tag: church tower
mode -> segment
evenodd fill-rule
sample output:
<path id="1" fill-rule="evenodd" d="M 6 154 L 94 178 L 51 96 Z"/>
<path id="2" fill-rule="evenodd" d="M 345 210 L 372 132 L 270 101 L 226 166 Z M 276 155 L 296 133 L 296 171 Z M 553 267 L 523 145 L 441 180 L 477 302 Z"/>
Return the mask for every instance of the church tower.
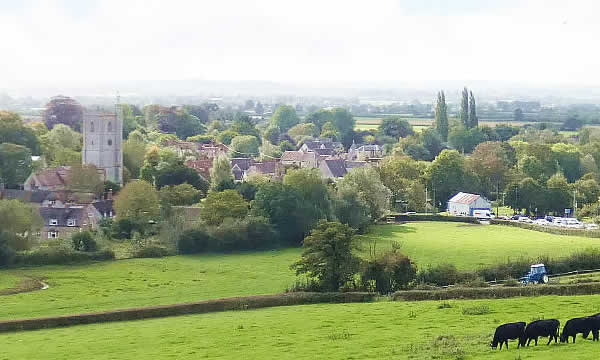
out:
<path id="1" fill-rule="evenodd" d="M 115 107 L 115 113 L 95 111 L 85 111 L 83 118 L 83 141 L 82 160 L 83 164 L 91 164 L 105 171 L 105 179 L 121 185 L 123 185 L 123 169 L 122 165 L 123 161 L 122 152 L 123 116 L 121 105 L 117 103 Z"/>

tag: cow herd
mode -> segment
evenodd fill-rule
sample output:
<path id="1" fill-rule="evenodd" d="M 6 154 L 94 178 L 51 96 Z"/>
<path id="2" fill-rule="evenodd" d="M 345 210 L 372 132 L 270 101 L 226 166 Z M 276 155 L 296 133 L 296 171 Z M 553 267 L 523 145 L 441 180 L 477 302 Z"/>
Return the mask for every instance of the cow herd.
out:
<path id="1" fill-rule="evenodd" d="M 503 343 L 508 350 L 508 340 L 518 340 L 518 347 L 528 346 L 533 339 L 536 346 L 539 337 L 548 337 L 548 346 L 553 339 L 556 344 L 559 338 L 561 343 L 568 342 L 572 336 L 574 344 L 577 334 L 582 334 L 583 338 L 587 338 L 591 331 L 594 341 L 598 341 L 600 328 L 600 313 L 594 315 L 590 316 L 570 319 L 565 324 L 559 337 L 560 327 L 560 323 L 557 319 L 537 320 L 527 324 L 524 322 L 506 323 L 497 327 L 492 341 L 490 345 L 495 350 L 499 343 L 501 351 Z"/>

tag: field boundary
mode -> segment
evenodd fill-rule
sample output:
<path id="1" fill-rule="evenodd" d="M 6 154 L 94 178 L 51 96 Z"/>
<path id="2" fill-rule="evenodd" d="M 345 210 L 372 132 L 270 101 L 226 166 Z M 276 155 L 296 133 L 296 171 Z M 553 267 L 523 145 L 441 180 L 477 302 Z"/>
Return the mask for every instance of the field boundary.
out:
<path id="1" fill-rule="evenodd" d="M 593 230 L 577 229 L 567 228 L 547 227 L 539 225 L 507 220 L 502 220 L 494 219 L 490 221 L 490 224 L 495 225 L 501 225 L 510 226 L 536 231 L 559 235 L 577 236 L 581 236 L 591 238 L 600 238 L 600 230 Z"/>
<path id="2" fill-rule="evenodd" d="M 371 302 L 377 295 L 373 293 L 361 293 L 357 292 L 343 293 L 319 293 L 299 292 L 270 295 L 225 298 L 188 303 L 124 309 L 102 312 L 27 319 L 0 321 L 0 332 L 8 332 L 54 328 L 97 323 L 127 321 L 184 315 L 209 313 L 236 310 L 246 310 L 272 307 L 296 305 L 326 303 L 338 303 Z"/>
<path id="3" fill-rule="evenodd" d="M 396 222 L 408 222 L 421 221 L 454 222 L 458 222 L 476 224 L 480 223 L 478 219 L 474 217 L 458 216 L 452 216 L 429 214 L 418 214 L 412 215 L 392 214 L 387 217 L 387 219 L 392 220 Z"/>
<path id="4" fill-rule="evenodd" d="M 534 285 L 511 287 L 504 287 L 498 286 L 492 287 L 470 288 L 464 288 L 454 287 L 441 290 L 411 290 L 395 292 L 392 296 L 393 301 L 413 301 L 436 300 L 465 299 L 489 299 L 519 297 L 529 297 L 553 295 L 563 296 L 584 295 L 591 295 L 600 294 L 600 283 L 588 283 L 586 284 L 544 285 Z"/>

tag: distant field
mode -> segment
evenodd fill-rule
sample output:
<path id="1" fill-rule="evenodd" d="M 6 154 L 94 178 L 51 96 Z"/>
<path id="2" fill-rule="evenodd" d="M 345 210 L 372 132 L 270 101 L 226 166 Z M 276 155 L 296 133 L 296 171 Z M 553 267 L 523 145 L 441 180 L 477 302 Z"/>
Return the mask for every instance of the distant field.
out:
<path id="1" fill-rule="evenodd" d="M 0 297 L 0 319 L 9 319 L 56 315 L 195 301 L 225 297 L 281 293 L 295 282 L 296 278 L 289 266 L 300 257 L 301 248 L 283 250 L 217 255 L 175 256 L 158 259 L 132 259 L 73 266 L 49 266 L 4 270 L 0 270 L 0 289 L 13 287 L 18 280 L 24 277 L 44 278 L 50 289 Z M 421 222 L 402 225 L 388 225 L 374 226 L 362 243 L 362 255 L 368 256 L 370 246 L 375 246 L 376 251 L 381 252 L 390 249 L 392 241 L 401 244 L 401 249 L 415 261 L 419 268 L 426 268 L 429 264 L 452 263 L 462 270 L 474 269 L 482 265 L 491 265 L 514 257 L 547 255 L 555 257 L 567 255 L 574 251 L 600 245 L 600 239 L 554 235 L 507 226 L 473 225 L 461 223 Z"/>
<path id="2" fill-rule="evenodd" d="M 557 296 L 487 300 L 459 300 L 444 302 L 389 302 L 307 305 L 243 311 L 235 311 L 128 322 L 97 324 L 57 329 L 1 334 L 2 353 L 0 359 L 54 360 L 67 359 L 105 360 L 112 359 L 252 359 L 507 359 L 591 360 L 598 358 L 599 343 L 577 337 L 576 343 L 546 345 L 546 338 L 541 338 L 538 346 L 517 349 L 516 341 L 510 341 L 509 350 L 492 350 L 489 345 L 496 327 L 501 323 L 556 318 L 564 325 L 569 318 L 593 314 L 600 311 L 600 296 L 583 296 L 563 297 Z"/>
<path id="3" fill-rule="evenodd" d="M 356 121 L 355 130 L 365 130 L 376 129 L 381 122 L 383 117 L 354 117 Z M 480 120 L 478 124 L 494 127 L 500 124 L 506 125 L 517 126 L 522 126 L 528 124 L 536 124 L 536 122 L 518 121 L 492 121 Z M 407 117 L 403 119 L 408 121 L 414 127 L 424 127 L 431 126 L 433 123 L 433 119 L 423 118 L 413 118 Z M 571 135 L 571 133 L 576 134 L 576 132 L 565 132 L 565 134 Z M 416 128 L 415 131 L 421 131 Z"/>

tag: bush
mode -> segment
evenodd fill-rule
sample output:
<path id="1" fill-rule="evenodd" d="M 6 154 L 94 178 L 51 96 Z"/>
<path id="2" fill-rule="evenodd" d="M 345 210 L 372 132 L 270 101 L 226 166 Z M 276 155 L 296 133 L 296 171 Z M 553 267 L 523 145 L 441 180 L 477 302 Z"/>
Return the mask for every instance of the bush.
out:
<path id="1" fill-rule="evenodd" d="M 361 278 L 364 287 L 369 287 L 369 283 L 374 283 L 376 291 L 382 294 L 387 294 L 407 287 L 408 284 L 416 278 L 416 267 L 409 258 L 401 253 L 396 248 L 371 260 L 363 262 L 361 268 Z"/>
<path id="2" fill-rule="evenodd" d="M 465 281 L 477 277 L 473 274 L 460 273 L 453 264 L 441 264 L 436 266 L 430 266 L 426 269 L 421 271 L 417 274 L 417 279 L 418 283 L 433 284 L 440 286 L 446 286 L 458 283 L 460 281 Z"/>
<path id="3" fill-rule="evenodd" d="M 168 255 L 170 255 L 169 254 L 168 250 L 164 247 L 155 245 L 148 245 L 143 247 L 136 251 L 133 255 L 133 257 L 138 258 L 155 258 L 164 257 Z"/>
<path id="4" fill-rule="evenodd" d="M 183 232 L 177 241 L 177 249 L 179 253 L 184 254 L 188 254 L 199 253 L 207 251 L 214 247 L 214 240 L 210 234 L 203 230 L 197 229 L 191 229 Z"/>
<path id="5" fill-rule="evenodd" d="M 15 251 L 10 247 L 8 245 L 6 241 L 3 237 L 4 232 L 0 233 L 0 267 L 8 265 L 12 263 L 15 256 Z"/>
<path id="6" fill-rule="evenodd" d="M 92 235 L 89 231 L 81 231 L 83 232 L 76 233 L 72 235 L 71 239 L 74 250 L 86 252 L 92 252 L 97 250 L 97 244 Z"/>
<path id="7" fill-rule="evenodd" d="M 41 248 L 32 252 L 19 254 L 15 258 L 15 263 L 22 265 L 50 265 L 76 263 L 80 262 L 93 261 L 112 260 L 115 258 L 115 254 L 110 250 L 105 250 L 87 253 L 85 252 L 81 252 L 65 247 L 59 246 L 61 247 L 53 247 Z"/>

